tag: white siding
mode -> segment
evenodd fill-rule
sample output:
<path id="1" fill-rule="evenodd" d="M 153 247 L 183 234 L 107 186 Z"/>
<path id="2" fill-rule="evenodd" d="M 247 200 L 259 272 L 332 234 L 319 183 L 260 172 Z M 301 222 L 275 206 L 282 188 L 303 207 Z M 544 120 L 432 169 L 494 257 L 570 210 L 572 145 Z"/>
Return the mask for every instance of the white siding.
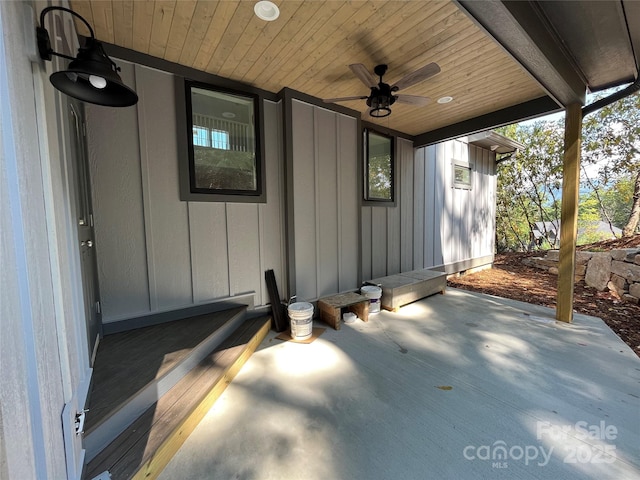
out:
<path id="1" fill-rule="evenodd" d="M 126 83 L 134 84 L 140 99 L 136 107 L 127 109 L 109 109 L 93 106 L 87 107 L 87 121 L 93 194 L 99 281 L 103 306 L 103 322 L 107 323 L 143 315 L 182 308 L 249 292 L 255 292 L 254 305 L 266 305 L 269 301 L 264 282 L 264 270 L 274 269 L 280 290 L 284 287 L 281 117 L 279 104 L 264 101 L 267 204 L 199 202 L 180 202 L 179 193 L 176 117 L 186 113 L 176 111 L 174 96 L 174 77 L 170 74 L 121 62 L 123 78 Z"/>
<path id="2" fill-rule="evenodd" d="M 396 195 L 397 203 L 395 207 L 362 207 L 362 272 L 364 280 L 411 270 L 451 264 L 462 261 L 493 255 L 495 217 L 495 166 L 494 155 L 489 151 L 466 143 L 463 138 L 413 150 L 411 142 L 399 138 L 397 156 Z M 472 188 L 468 190 L 453 188 L 453 160 L 468 162 L 472 169 Z"/>
<path id="3" fill-rule="evenodd" d="M 417 242 L 414 246 L 414 268 L 428 268 L 493 255 L 495 196 L 495 156 L 487 150 L 471 145 L 460 139 L 416 149 L 416 164 L 426 157 L 423 181 L 424 191 L 419 187 L 414 197 L 414 203 L 417 207 L 414 216 L 414 230 L 424 231 L 423 257 L 421 263 L 419 255 L 422 246 Z M 472 189 L 453 188 L 453 160 L 468 162 L 472 172 Z M 422 169 L 416 169 L 416 177 L 422 174 Z M 424 204 L 424 214 L 418 209 Z"/>
<path id="4" fill-rule="evenodd" d="M 355 139 L 359 138 L 356 119 L 297 100 L 292 100 L 292 157 L 291 174 L 294 239 L 295 290 L 298 300 L 314 300 L 325 295 L 356 288 L 358 284 L 358 227 L 357 150 Z"/>

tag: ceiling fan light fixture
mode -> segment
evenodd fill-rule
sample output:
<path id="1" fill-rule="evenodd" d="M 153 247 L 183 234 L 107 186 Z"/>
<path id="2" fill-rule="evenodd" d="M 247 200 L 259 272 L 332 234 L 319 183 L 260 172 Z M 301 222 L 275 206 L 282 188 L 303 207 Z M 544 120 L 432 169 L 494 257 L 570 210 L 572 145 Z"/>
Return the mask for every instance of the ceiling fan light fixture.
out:
<path id="1" fill-rule="evenodd" d="M 377 95 L 373 96 L 369 99 L 368 103 L 371 108 L 369 112 L 370 116 L 374 117 L 379 118 L 385 117 L 391 114 L 390 106 L 393 102 L 392 97 L 379 93 Z"/>
<path id="2" fill-rule="evenodd" d="M 272 2 L 267 0 L 263 0 L 256 3 L 254 7 L 254 13 L 261 19 L 265 21 L 272 21 L 276 20 L 279 16 L 280 12 L 278 6 Z"/>
<path id="3" fill-rule="evenodd" d="M 369 97 L 361 96 L 355 96 L 324 99 L 323 101 L 329 103 L 342 102 L 362 99 L 366 99 L 366 104 L 369 108 L 368 112 L 370 116 L 377 118 L 385 117 L 391 114 L 391 105 L 398 101 L 405 104 L 423 106 L 431 102 L 428 97 L 401 94 L 395 95 L 397 91 L 424 81 L 440 72 L 440 67 L 433 62 L 406 75 L 392 85 L 385 83 L 383 79 L 388 67 L 385 63 L 378 65 L 374 68 L 375 75 L 379 77 L 379 81 L 371 74 L 363 64 L 352 64 L 348 66 L 359 80 L 371 89 Z"/>
<path id="4" fill-rule="evenodd" d="M 382 118 L 390 115 L 392 110 L 388 107 L 381 106 L 383 107 L 372 108 L 369 113 L 372 117 L 378 118 Z"/>

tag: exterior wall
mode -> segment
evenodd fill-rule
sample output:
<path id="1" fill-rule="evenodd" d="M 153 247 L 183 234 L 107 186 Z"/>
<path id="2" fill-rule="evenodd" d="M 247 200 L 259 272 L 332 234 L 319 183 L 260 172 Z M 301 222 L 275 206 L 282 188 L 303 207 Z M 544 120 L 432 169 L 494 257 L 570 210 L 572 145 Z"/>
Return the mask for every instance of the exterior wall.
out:
<path id="1" fill-rule="evenodd" d="M 414 268 L 427 268 L 435 266 L 447 265 L 493 255 L 494 251 L 495 207 L 495 157 L 490 151 L 471 145 L 460 139 L 417 149 L 414 161 L 415 182 L 423 186 L 414 190 L 414 241 Z M 472 186 L 470 190 L 457 188 L 453 188 L 453 160 L 468 161 L 472 171 Z M 424 170 L 424 177 L 419 177 Z M 415 214 L 421 211 L 425 214 Z"/>
<path id="2" fill-rule="evenodd" d="M 288 167 L 289 183 L 292 187 L 289 226 L 293 231 L 294 252 L 292 259 L 294 271 L 295 292 L 299 301 L 311 301 L 326 295 L 353 289 L 359 286 L 359 211 L 358 166 L 359 162 L 357 143 L 360 138 L 357 119 L 294 99 L 291 106 L 291 120 L 292 160 Z"/>
<path id="3" fill-rule="evenodd" d="M 475 260 L 492 258 L 494 252 L 495 202 L 496 179 L 495 172 L 495 157 L 492 152 L 466 143 L 465 138 L 420 148 L 414 150 L 410 141 L 398 138 L 396 177 L 396 207 L 362 207 L 362 230 L 363 280 L 418 269 L 443 266 L 448 273 L 466 268 Z M 470 190 L 453 188 L 453 160 L 468 161 L 472 169 L 472 186 Z"/>
<path id="4" fill-rule="evenodd" d="M 103 323 L 196 305 L 249 292 L 255 292 L 254 305 L 270 303 L 263 275 L 265 270 L 274 269 L 278 286 L 284 285 L 283 250 L 282 124 L 280 104 L 264 101 L 265 119 L 267 204 L 247 203 L 186 202 L 179 200 L 179 189 L 176 117 L 185 113 L 176 109 L 173 75 L 141 66 L 119 62 L 123 80 L 137 91 L 140 99 L 135 108 L 113 109 L 87 105 L 87 125 L 93 196 L 99 282 L 103 309 Z"/>
<path id="5" fill-rule="evenodd" d="M 412 198 L 413 188 L 412 172 L 408 172 L 405 166 L 413 164 L 414 151 L 412 142 L 402 138 L 396 138 L 396 182 L 395 187 L 396 207 L 366 206 L 362 207 L 362 259 L 363 279 L 369 279 L 398 273 L 413 269 L 408 266 L 404 268 L 407 263 L 407 257 L 411 257 L 413 243 L 408 236 L 402 234 L 406 229 L 409 214 L 413 212 Z"/>
<path id="6" fill-rule="evenodd" d="M 0 316 L 2 327 L 0 331 L 0 429 L 2 440 L 0 447 L 0 478 L 5 479 L 67 479 L 61 413 L 74 394 L 74 389 L 88 374 L 88 355 L 84 330 L 84 312 L 82 308 L 76 242 L 72 210 L 68 200 L 69 184 L 64 156 L 65 133 L 63 112 L 67 111 L 61 95 L 55 92 L 48 79 L 52 64 L 34 63 L 30 62 L 26 48 L 29 39 L 35 36 L 35 24 L 25 29 L 24 12 L 33 2 L 0 2 L 0 233 Z M 55 48 L 64 51 L 59 39 L 64 36 L 59 31 L 52 35 Z M 50 17 L 49 29 L 55 32 Z"/>

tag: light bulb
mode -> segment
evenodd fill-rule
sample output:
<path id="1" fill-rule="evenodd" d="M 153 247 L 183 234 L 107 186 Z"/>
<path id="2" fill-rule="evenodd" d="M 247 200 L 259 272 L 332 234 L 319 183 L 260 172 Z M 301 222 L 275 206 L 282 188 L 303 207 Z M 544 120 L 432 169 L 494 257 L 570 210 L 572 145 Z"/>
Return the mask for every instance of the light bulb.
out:
<path id="1" fill-rule="evenodd" d="M 98 89 L 103 89 L 106 87 L 107 83 L 106 79 L 102 77 L 94 75 L 90 75 L 89 77 L 89 81 L 92 86 Z"/>

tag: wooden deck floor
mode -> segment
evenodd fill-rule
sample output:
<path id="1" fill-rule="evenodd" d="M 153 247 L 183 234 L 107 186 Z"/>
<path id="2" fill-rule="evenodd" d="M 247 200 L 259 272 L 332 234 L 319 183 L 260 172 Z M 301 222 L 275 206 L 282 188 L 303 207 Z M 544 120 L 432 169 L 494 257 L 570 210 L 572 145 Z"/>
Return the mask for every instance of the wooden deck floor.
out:
<path id="1" fill-rule="evenodd" d="M 101 342 L 95 359 L 93 380 L 85 426 L 87 434 L 116 408 L 149 383 L 161 377 L 190 353 L 196 346 L 233 316 L 243 309 L 237 308 L 199 316 L 106 336 Z"/>
<path id="2" fill-rule="evenodd" d="M 226 388 L 269 331 L 271 320 L 268 316 L 246 319 L 227 339 L 190 371 L 170 390 L 144 412 L 111 443 L 86 466 L 85 479 L 90 479 L 107 470 L 113 480 L 148 479 L 156 478 L 159 473 L 220 395 Z"/>

